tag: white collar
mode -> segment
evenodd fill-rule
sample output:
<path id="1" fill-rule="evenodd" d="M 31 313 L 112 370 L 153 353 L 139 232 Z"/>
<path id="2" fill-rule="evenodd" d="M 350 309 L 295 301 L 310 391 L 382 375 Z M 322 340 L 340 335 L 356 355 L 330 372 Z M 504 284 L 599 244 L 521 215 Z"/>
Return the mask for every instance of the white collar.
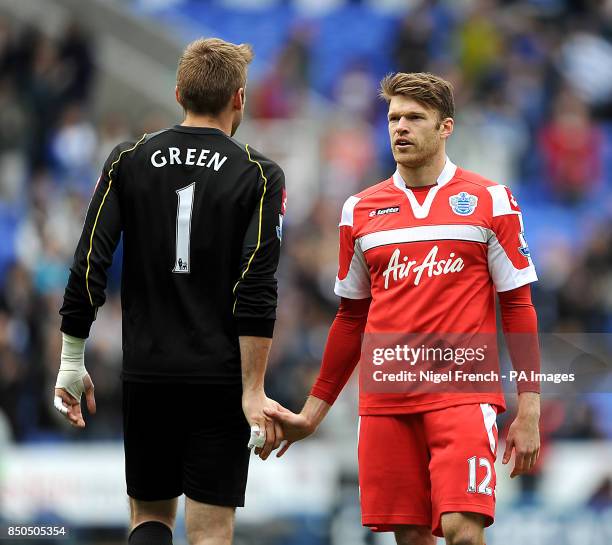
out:
<path id="1" fill-rule="evenodd" d="M 394 173 L 393 178 L 394 185 L 400 189 L 405 193 L 412 208 L 415 218 L 422 219 L 428 216 L 432 204 L 435 196 L 441 187 L 449 182 L 455 175 L 457 167 L 447 156 L 446 161 L 443 169 L 436 181 L 437 185 L 431 188 L 428 193 L 422 206 L 420 205 L 411 189 L 407 187 L 398 170 Z"/>
<path id="2" fill-rule="evenodd" d="M 454 176 L 458 167 L 447 157 L 443 169 L 437 179 L 436 182 L 438 186 L 442 186 L 449 182 Z M 404 190 L 409 189 L 406 184 L 398 170 L 396 170 L 393 176 L 393 180 L 395 185 L 399 188 Z"/>

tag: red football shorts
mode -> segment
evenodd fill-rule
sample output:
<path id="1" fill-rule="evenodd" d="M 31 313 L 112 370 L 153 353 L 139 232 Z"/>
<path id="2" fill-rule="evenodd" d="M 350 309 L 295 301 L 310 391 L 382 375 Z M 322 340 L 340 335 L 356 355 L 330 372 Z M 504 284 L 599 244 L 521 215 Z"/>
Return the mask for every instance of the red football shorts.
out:
<path id="1" fill-rule="evenodd" d="M 376 531 L 393 531 L 397 525 L 417 525 L 430 526 L 434 535 L 442 537 L 441 515 L 448 512 L 468 512 L 484 514 L 486 527 L 493 523 L 494 515 L 496 477 L 494 466 L 497 442 L 496 409 L 488 404 L 467 404 L 424 413 L 374 416 L 361 416 L 360 423 L 358 457 L 362 524 Z"/>

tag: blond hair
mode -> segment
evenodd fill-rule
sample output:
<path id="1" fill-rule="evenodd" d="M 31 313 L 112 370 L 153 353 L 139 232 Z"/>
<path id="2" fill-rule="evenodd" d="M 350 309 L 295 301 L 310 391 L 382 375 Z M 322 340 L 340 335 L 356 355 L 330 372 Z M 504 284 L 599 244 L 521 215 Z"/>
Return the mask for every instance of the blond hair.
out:
<path id="1" fill-rule="evenodd" d="M 438 112 L 440 120 L 454 117 L 455 110 L 452 83 L 430 73 L 405 73 L 399 72 L 389 74 L 383 78 L 380 84 L 379 96 L 389 104 L 393 96 L 401 95 L 412 99 Z"/>
<path id="2" fill-rule="evenodd" d="M 248 64 L 253 60 L 253 52 L 251 46 L 247 44 L 234 44 L 217 38 L 197 39 L 186 46 L 179 60 L 176 83 L 181 104 L 186 111 L 201 114 L 217 115 L 225 108 L 234 93 L 240 88 L 244 88 L 246 84 Z"/>

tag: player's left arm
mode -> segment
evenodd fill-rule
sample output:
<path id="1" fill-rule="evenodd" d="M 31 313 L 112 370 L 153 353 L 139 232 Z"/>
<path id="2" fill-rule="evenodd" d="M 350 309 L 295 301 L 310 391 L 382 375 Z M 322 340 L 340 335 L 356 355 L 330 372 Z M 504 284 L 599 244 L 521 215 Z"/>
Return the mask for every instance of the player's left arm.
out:
<path id="1" fill-rule="evenodd" d="M 107 159 L 88 208 L 80 239 L 79 239 L 60 311 L 62 318 L 61 328 L 62 340 L 61 362 L 55 388 L 54 406 L 73 425 L 81 428 L 85 426 L 80 403 L 82 394 L 85 393 L 89 412 L 93 414 L 96 409 L 93 383 L 85 367 L 84 361 L 85 343 L 99 307 L 104 304 L 108 268 L 112 262 L 113 255 L 121 236 L 122 225 L 118 192 L 118 178 L 120 161 L 123 155 L 136 145 L 127 143 L 116 147 Z"/>
<path id="2" fill-rule="evenodd" d="M 275 276 L 279 261 L 282 235 L 282 225 L 286 204 L 286 198 L 284 174 L 281 168 L 270 162 L 254 162 L 253 174 L 254 182 L 258 185 L 257 200 L 244 238 L 240 266 L 240 272 L 233 289 L 234 299 L 233 313 L 239 336 L 254 336 L 272 338 L 276 316 L 277 296 L 277 281 Z"/>
<path id="3" fill-rule="evenodd" d="M 533 468 L 539 456 L 540 444 L 539 426 L 540 410 L 540 382 L 531 375 L 540 371 L 540 355 L 537 328 L 537 316 L 531 300 L 530 285 L 524 285 L 498 294 L 504 333 L 513 367 L 521 376 L 526 375 L 528 379 L 517 381 L 518 399 L 518 413 L 509 430 L 503 460 L 504 465 L 509 462 L 513 448 L 515 452 L 515 464 L 510 477 L 529 472 Z"/>
<path id="4" fill-rule="evenodd" d="M 540 382 L 533 376 L 540 371 L 540 358 L 537 327 L 537 316 L 531 300 L 530 283 L 538 280 L 525 237 L 522 214 L 517 202 L 509 189 L 503 186 L 495 186 L 487 188 L 492 198 L 491 235 L 488 245 L 488 260 L 490 273 L 499 297 L 503 328 L 514 369 L 528 378 L 517 382 L 519 411 L 509 430 L 503 460 L 504 465 L 508 463 L 514 449 L 515 463 L 511 477 L 530 471 L 536 463 L 540 448 L 539 422 L 540 412 Z"/>
<path id="5" fill-rule="evenodd" d="M 282 224 L 286 203 L 284 173 L 276 164 L 262 159 L 256 160 L 249 151 L 249 158 L 253 164 L 253 182 L 258 186 L 257 199 L 244 239 L 239 276 L 233 289 L 235 298 L 233 312 L 240 344 L 243 390 L 242 403 L 245 416 L 255 433 L 254 450 L 264 461 L 273 449 L 278 448 L 283 438 L 282 427 L 264 414 L 264 408 L 275 408 L 280 406 L 265 395 L 264 380 L 276 316 L 277 296 L 277 282 L 275 276 L 279 261 L 282 235 Z"/>

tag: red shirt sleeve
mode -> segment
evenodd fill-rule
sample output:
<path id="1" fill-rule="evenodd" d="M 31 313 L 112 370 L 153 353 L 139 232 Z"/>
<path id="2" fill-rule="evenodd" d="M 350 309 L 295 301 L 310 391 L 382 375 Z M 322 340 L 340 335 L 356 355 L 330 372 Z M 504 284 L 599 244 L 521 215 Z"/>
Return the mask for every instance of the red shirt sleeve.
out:
<path id="1" fill-rule="evenodd" d="M 530 285 L 523 285 L 518 288 L 498 293 L 499 298 L 503 330 L 513 366 L 516 371 L 524 371 L 530 379 L 526 381 L 518 381 L 517 389 L 519 393 L 526 392 L 540 392 L 540 381 L 531 379 L 532 373 L 540 373 L 540 353 L 537 328 L 537 315 L 531 299 Z"/>
<path id="2" fill-rule="evenodd" d="M 349 379 L 359 360 L 361 351 L 362 335 L 366 324 L 371 298 L 363 299 L 354 299 L 342 298 L 338 311 L 330 329 L 322 360 L 321 368 L 310 395 L 319 398 L 332 405 Z"/>

